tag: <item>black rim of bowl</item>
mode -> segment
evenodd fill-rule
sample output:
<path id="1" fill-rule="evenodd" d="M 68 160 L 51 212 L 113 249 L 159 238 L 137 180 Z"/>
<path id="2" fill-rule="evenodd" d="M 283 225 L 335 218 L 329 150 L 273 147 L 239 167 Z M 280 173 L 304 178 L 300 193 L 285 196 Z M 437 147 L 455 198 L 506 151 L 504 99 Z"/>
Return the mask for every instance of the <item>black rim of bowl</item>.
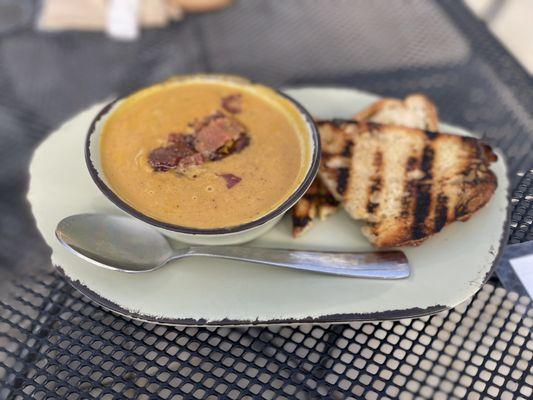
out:
<path id="1" fill-rule="evenodd" d="M 311 162 L 308 172 L 302 182 L 294 193 L 278 207 L 262 217 L 256 220 L 242 224 L 226 228 L 204 229 L 187 227 L 168 223 L 155 219 L 144 214 L 134 208 L 121 199 L 118 195 L 114 193 L 100 177 L 98 171 L 92 162 L 90 148 L 91 138 L 95 131 L 98 123 L 102 118 L 112 110 L 115 104 L 129 96 L 129 95 L 120 96 L 103 107 L 92 121 L 85 142 L 85 158 L 87 167 L 92 178 L 95 183 L 104 195 L 118 207 L 127 213 L 140 220 L 156 227 L 180 233 L 198 235 L 210 235 L 231 234 L 246 231 L 253 228 L 258 227 L 284 213 L 302 197 L 309 187 L 315 178 L 319 168 L 321 146 L 318 131 L 313 119 L 307 110 L 298 102 L 286 94 L 278 90 L 273 89 L 280 95 L 293 103 L 305 118 L 310 131 L 313 144 L 313 150 Z"/>

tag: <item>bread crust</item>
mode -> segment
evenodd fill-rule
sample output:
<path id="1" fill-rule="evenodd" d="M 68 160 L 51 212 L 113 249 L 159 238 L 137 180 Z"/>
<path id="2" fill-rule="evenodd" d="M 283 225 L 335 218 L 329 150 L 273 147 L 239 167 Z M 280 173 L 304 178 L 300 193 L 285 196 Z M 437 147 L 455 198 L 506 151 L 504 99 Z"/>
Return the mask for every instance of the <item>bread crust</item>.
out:
<path id="1" fill-rule="evenodd" d="M 420 93 L 413 93 L 402 100 L 393 98 L 384 98 L 372 104 L 363 110 L 354 115 L 354 119 L 360 121 L 365 121 L 406 126 L 425 130 L 434 131 L 438 130 L 439 121 L 437 108 L 433 102 L 426 96 Z"/>

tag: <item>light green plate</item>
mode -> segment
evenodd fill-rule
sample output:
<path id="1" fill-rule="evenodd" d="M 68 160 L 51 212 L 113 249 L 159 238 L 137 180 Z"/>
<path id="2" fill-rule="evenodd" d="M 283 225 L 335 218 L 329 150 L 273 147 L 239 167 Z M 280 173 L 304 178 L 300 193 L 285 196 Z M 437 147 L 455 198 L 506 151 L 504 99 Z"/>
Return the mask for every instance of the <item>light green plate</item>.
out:
<path id="1" fill-rule="evenodd" d="M 492 200 L 467 222 L 456 222 L 418 247 L 405 249 L 412 267 L 412 277 L 398 281 L 383 281 L 334 277 L 224 260 L 193 258 L 180 261 L 165 268 L 145 275 L 130 275 L 97 268 L 71 254 L 60 245 L 54 234 L 55 225 L 65 216 L 80 213 L 122 213 L 100 193 L 87 172 L 83 152 L 85 136 L 90 122 L 102 105 L 98 104 L 77 115 L 48 137 L 36 151 L 30 168 L 31 178 L 28 196 L 39 229 L 52 251 L 52 262 L 73 286 L 105 308 L 137 319 L 175 325 L 234 325 L 315 323 L 394 319 L 422 316 L 455 306 L 473 295 L 485 281 L 507 237 L 508 181 L 505 164 L 502 157 L 492 167 L 498 178 L 498 187 Z M 286 217 L 271 232 L 249 245 L 271 247 L 364 251 L 372 248 L 359 231 L 360 225 L 352 220 L 343 212 L 339 212 L 298 240 L 291 238 L 290 218 Z M 300 88 L 286 91 L 318 118 L 347 118 L 376 99 L 374 95 L 354 90 L 334 88 Z M 442 131 L 468 134 L 464 130 L 443 124 Z"/>

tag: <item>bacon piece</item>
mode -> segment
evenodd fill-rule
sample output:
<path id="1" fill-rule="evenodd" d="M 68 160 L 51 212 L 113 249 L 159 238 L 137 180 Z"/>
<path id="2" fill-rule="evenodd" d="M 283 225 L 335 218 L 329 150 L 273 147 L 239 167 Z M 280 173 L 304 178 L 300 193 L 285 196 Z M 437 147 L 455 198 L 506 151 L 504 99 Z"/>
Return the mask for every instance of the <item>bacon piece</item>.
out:
<path id="1" fill-rule="evenodd" d="M 181 134 L 177 134 L 173 133 L 169 135 L 168 142 L 170 147 L 171 145 L 182 159 L 183 158 L 190 156 L 196 153 L 194 146 L 194 137 L 191 135 Z"/>
<path id="2" fill-rule="evenodd" d="M 181 151 L 190 154 L 194 151 L 194 136 L 189 134 L 175 133 L 170 133 L 168 137 L 168 143 L 173 145 L 177 147 Z"/>
<path id="3" fill-rule="evenodd" d="M 231 173 L 226 173 L 224 174 L 216 174 L 219 176 L 225 179 L 227 188 L 230 189 L 237 184 L 243 179 Z"/>
<path id="4" fill-rule="evenodd" d="M 167 145 L 154 149 L 149 155 L 148 160 L 154 171 L 167 171 L 175 168 L 180 173 L 184 173 L 188 167 L 202 164 L 206 161 L 214 161 L 219 160 L 234 153 L 242 151 L 250 142 L 250 138 L 247 134 L 243 125 L 232 117 L 217 112 L 193 124 L 194 134 L 169 133 Z"/>
<path id="5" fill-rule="evenodd" d="M 181 159 L 178 164 L 178 169 L 182 172 L 191 167 L 200 165 L 204 163 L 204 159 L 201 153 L 195 153 L 193 154 L 188 156 Z"/>
<path id="6" fill-rule="evenodd" d="M 149 162 L 155 171 L 159 171 L 163 172 L 177 167 L 183 159 L 193 156 L 195 152 L 193 145 L 193 137 L 190 135 L 171 133 L 168 139 L 168 145 L 154 149 L 149 155 Z"/>
<path id="7" fill-rule="evenodd" d="M 160 172 L 168 171 L 170 169 L 177 167 L 180 160 L 180 157 L 176 150 L 173 146 L 167 146 L 165 147 L 160 147 L 153 150 L 149 155 L 148 159 L 150 164 L 155 171 Z"/>
<path id="8" fill-rule="evenodd" d="M 245 132 L 238 137 L 233 146 L 232 151 L 236 153 L 240 152 L 241 151 L 250 144 L 250 137 Z"/>
<path id="9" fill-rule="evenodd" d="M 242 95 L 240 94 L 233 94 L 223 97 L 221 100 L 221 104 L 224 109 L 229 112 L 233 114 L 241 113 L 242 109 Z"/>
<path id="10" fill-rule="evenodd" d="M 250 144 L 250 137 L 246 133 L 242 133 L 236 140 L 231 140 L 227 142 L 220 148 L 216 152 L 209 154 L 209 161 L 215 161 L 220 160 L 232 154 L 237 153 L 241 151 Z"/>
<path id="11" fill-rule="evenodd" d="M 217 112 L 196 124 L 194 146 L 197 151 L 204 154 L 208 157 L 222 147 L 228 142 L 237 140 L 242 133 L 245 133 L 245 127 L 233 118 Z"/>

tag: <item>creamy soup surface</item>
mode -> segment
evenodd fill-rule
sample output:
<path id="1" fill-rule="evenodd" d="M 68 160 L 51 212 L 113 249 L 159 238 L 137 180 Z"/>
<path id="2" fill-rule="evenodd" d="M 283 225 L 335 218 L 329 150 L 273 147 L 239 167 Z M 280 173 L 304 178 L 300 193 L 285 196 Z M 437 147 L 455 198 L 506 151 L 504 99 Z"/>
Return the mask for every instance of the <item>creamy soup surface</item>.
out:
<path id="1" fill-rule="evenodd" d="M 176 80 L 150 87 L 128 97 L 117 106 L 105 123 L 101 137 L 100 150 L 103 171 L 110 186 L 121 199 L 140 212 L 160 221 L 181 226 L 207 229 L 232 227 L 258 219 L 281 205 L 295 191 L 309 170 L 311 149 L 308 128 L 302 115 L 292 103 L 275 92 L 262 86 L 221 80 Z M 250 142 L 243 150 L 216 161 L 210 161 L 190 168 L 184 173 L 175 170 L 155 171 L 149 160 L 150 153 L 156 148 L 165 146 L 171 133 L 189 132 L 193 123 L 218 111 L 229 115 L 245 127 Z M 231 114 L 221 106 L 222 99 L 229 96 L 239 96 L 239 112 Z M 225 178 L 229 174 L 241 180 L 231 186 Z"/>

